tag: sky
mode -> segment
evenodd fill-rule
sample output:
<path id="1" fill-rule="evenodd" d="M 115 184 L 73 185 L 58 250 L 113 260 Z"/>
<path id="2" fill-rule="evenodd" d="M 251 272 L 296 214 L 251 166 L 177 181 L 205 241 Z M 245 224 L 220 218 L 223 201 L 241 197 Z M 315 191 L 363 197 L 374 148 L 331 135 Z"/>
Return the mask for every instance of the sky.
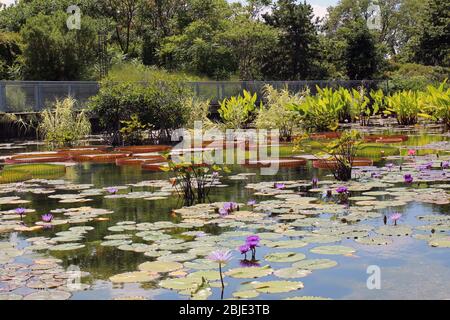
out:
<path id="1" fill-rule="evenodd" d="M 306 0 L 307 3 L 311 4 L 312 8 L 313 6 L 314 13 L 316 16 L 323 17 L 325 16 L 327 7 L 334 5 L 339 1 L 337 0 Z M 14 3 L 14 0 L 0 0 L 0 4 L 1 3 L 9 4 Z"/>

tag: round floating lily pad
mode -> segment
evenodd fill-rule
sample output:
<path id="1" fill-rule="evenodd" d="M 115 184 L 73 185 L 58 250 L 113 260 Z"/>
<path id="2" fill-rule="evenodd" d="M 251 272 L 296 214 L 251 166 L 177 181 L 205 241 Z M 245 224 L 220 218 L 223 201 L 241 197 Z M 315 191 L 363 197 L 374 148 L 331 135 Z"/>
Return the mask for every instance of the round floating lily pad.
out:
<path id="1" fill-rule="evenodd" d="M 167 289 L 176 290 L 181 290 L 194 289 L 198 287 L 201 283 L 201 280 L 197 278 L 193 277 L 190 278 L 186 277 L 185 278 L 181 278 L 167 279 L 163 280 L 158 284 L 162 287 Z"/>
<path id="2" fill-rule="evenodd" d="M 110 281 L 114 283 L 136 283 L 149 282 L 159 278 L 159 274 L 155 272 L 143 271 L 137 271 L 133 272 L 129 272 L 115 275 L 109 278 Z"/>
<path id="3" fill-rule="evenodd" d="M 116 247 L 124 245 L 130 244 L 133 242 L 130 240 L 108 240 L 103 242 L 99 245 L 103 246 L 107 246 Z"/>
<path id="4" fill-rule="evenodd" d="M 180 262 L 192 260 L 198 257 L 194 254 L 185 253 L 181 253 L 179 254 L 173 254 L 161 256 L 156 259 L 159 261 L 178 261 Z"/>
<path id="5" fill-rule="evenodd" d="M 235 268 L 230 270 L 225 273 L 228 276 L 235 278 L 257 278 L 266 276 L 272 274 L 273 270 L 267 264 L 266 266 L 260 267 L 247 267 Z"/>
<path id="6" fill-rule="evenodd" d="M 375 232 L 381 235 L 388 236 L 406 236 L 412 234 L 412 230 L 410 227 L 406 226 L 393 226 L 385 225 L 387 226 L 382 226 L 375 230 Z"/>
<path id="7" fill-rule="evenodd" d="M 24 297 L 24 300 L 66 300 L 70 298 L 71 297 L 71 293 L 65 291 L 57 290 L 46 290 L 44 291 L 40 291 L 34 292 Z"/>
<path id="8" fill-rule="evenodd" d="M 265 256 L 264 257 L 265 261 L 278 262 L 293 262 L 305 259 L 306 257 L 305 255 L 301 253 L 291 252 L 282 252 L 278 253 L 272 253 Z"/>
<path id="9" fill-rule="evenodd" d="M 277 277 L 284 278 L 298 278 L 305 277 L 310 274 L 311 274 L 311 271 L 310 270 L 294 268 L 283 268 L 275 271 L 274 273 Z"/>
<path id="10" fill-rule="evenodd" d="M 335 246 L 321 246 L 313 248 L 310 251 L 313 253 L 319 254 L 336 255 L 349 255 L 355 252 L 356 250 L 350 247 L 337 245 Z"/>
<path id="11" fill-rule="evenodd" d="M 248 299 L 258 297 L 260 293 L 255 290 L 246 290 L 242 291 L 238 291 L 233 293 L 232 295 L 237 298 L 244 299 Z"/>
<path id="12" fill-rule="evenodd" d="M 305 246 L 309 243 L 303 241 L 297 240 L 286 240 L 282 241 L 274 241 L 267 244 L 268 247 L 275 248 L 300 248 Z"/>
<path id="13" fill-rule="evenodd" d="M 218 264 L 215 262 L 205 259 L 199 259 L 191 262 L 189 261 L 184 263 L 184 267 L 189 268 L 187 269 L 203 270 L 207 270 L 211 269 L 218 268 Z"/>
<path id="14" fill-rule="evenodd" d="M 313 235 L 304 237 L 302 240 L 308 243 L 328 243 L 337 242 L 341 240 L 341 237 L 330 235 L 321 235 L 317 234 L 319 235 Z"/>
<path id="15" fill-rule="evenodd" d="M 23 298 L 23 296 L 18 294 L 10 293 L 3 293 L 1 294 L 0 295 L 0 301 L 7 300 L 22 300 Z"/>
<path id="16" fill-rule="evenodd" d="M 159 261 L 154 261 L 150 262 L 146 262 L 139 265 L 138 268 L 141 271 L 162 272 L 169 272 L 177 270 L 183 268 L 183 266 L 181 263 L 168 261 L 169 262 Z"/>
<path id="17" fill-rule="evenodd" d="M 199 270 L 201 271 L 196 271 L 187 275 L 188 278 L 197 278 L 201 281 L 202 277 L 203 278 L 209 281 L 215 281 L 220 280 L 220 275 L 219 271 L 215 270 Z"/>
<path id="18" fill-rule="evenodd" d="M 76 243 L 64 243 L 66 244 L 62 244 L 49 247 L 49 250 L 52 251 L 67 251 L 80 249 L 85 247 L 85 245 L 84 244 Z"/>
<path id="19" fill-rule="evenodd" d="M 450 248 L 450 237 L 446 237 L 448 238 L 440 238 L 429 241 L 428 244 L 433 247 Z"/>
<path id="20" fill-rule="evenodd" d="M 364 237 L 356 239 L 354 240 L 358 243 L 368 245 L 388 245 L 392 243 L 392 240 L 388 238 L 384 237 L 376 236 L 374 237 Z"/>
<path id="21" fill-rule="evenodd" d="M 304 260 L 294 263 L 292 267 L 301 269 L 314 270 L 325 269 L 337 266 L 338 263 L 336 261 L 328 259 L 306 259 L 308 260 Z"/>
<path id="22" fill-rule="evenodd" d="M 252 283 L 252 285 L 256 291 L 263 293 L 280 293 L 298 290 L 303 288 L 304 286 L 302 282 L 286 281 L 269 281 L 265 282 L 258 282 Z"/>

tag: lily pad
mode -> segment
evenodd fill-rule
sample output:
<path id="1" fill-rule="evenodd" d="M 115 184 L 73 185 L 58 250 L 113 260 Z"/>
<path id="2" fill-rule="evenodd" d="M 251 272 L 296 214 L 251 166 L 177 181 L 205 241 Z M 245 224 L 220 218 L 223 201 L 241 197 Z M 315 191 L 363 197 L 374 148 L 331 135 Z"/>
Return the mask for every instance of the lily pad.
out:
<path id="1" fill-rule="evenodd" d="M 291 252 L 282 252 L 278 253 L 272 253 L 265 256 L 264 257 L 265 260 L 273 262 L 293 262 L 305 259 L 306 257 L 305 255 L 301 253 Z"/>
<path id="2" fill-rule="evenodd" d="M 355 252 L 356 250 L 350 247 L 338 245 L 334 246 L 321 246 L 313 248 L 310 251 L 313 253 L 319 254 L 334 255 L 349 255 Z"/>
<path id="3" fill-rule="evenodd" d="M 311 271 L 310 270 L 294 268 L 283 268 L 275 271 L 274 273 L 277 277 L 284 278 L 298 278 L 305 277 L 310 274 L 311 274 Z"/>
<path id="4" fill-rule="evenodd" d="M 252 283 L 252 285 L 257 292 L 266 293 L 281 293 L 293 291 L 298 290 L 303 288 L 304 286 L 302 282 L 284 281 L 268 281 L 266 282 L 256 282 Z"/>
<path id="5" fill-rule="evenodd" d="M 260 267 L 245 267 L 235 268 L 230 270 L 225 273 L 228 276 L 235 278 L 256 278 L 263 277 L 269 275 L 273 273 L 273 269 L 269 268 L 271 267 L 267 265 L 266 266 Z"/>
<path id="6" fill-rule="evenodd" d="M 109 278 L 110 281 L 114 283 L 135 283 L 150 282 L 159 278 L 159 274 L 155 272 L 143 271 L 137 271 L 133 272 L 129 272 L 115 275 Z"/>
<path id="7" fill-rule="evenodd" d="M 146 262 L 139 265 L 138 268 L 141 271 L 162 272 L 164 273 L 174 271 L 183 268 L 183 266 L 181 263 L 168 261 L 167 262 L 161 261 L 154 261 L 150 262 Z"/>
<path id="8" fill-rule="evenodd" d="M 301 269 L 314 270 L 331 268 L 337 266 L 338 263 L 336 261 L 328 259 L 306 259 L 308 260 L 304 260 L 294 263 L 292 267 Z"/>

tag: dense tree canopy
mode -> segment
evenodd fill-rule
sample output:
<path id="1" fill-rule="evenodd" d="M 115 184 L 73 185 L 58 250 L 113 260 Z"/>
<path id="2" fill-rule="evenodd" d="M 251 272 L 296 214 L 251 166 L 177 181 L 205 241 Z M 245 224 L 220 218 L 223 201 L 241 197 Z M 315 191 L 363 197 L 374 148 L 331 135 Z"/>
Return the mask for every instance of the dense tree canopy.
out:
<path id="1" fill-rule="evenodd" d="M 340 0 L 335 6 L 328 8 L 328 14 L 322 19 L 315 17 L 311 6 L 301 0 L 249 0 L 245 2 L 233 2 L 225 0 L 83 0 L 76 1 L 82 12 L 80 30 L 68 30 L 64 23 L 69 16 L 66 8 L 74 2 L 67 0 L 25 0 L 0 11 L 0 75 L 2 79 L 82 80 L 99 78 L 98 65 L 102 56 L 110 66 L 127 61 L 210 79 L 281 80 L 314 79 L 371 79 L 389 76 L 396 70 L 403 70 L 398 64 L 407 64 L 410 70 L 414 64 L 430 65 L 434 68 L 449 67 L 450 4 L 444 0 Z M 106 35 L 107 52 L 100 51 L 99 34 Z M 371 26 L 372 21 L 378 21 L 376 27 Z M 436 69 L 447 74 L 448 69 Z M 379 6 L 379 10 L 374 12 L 374 6 Z"/>

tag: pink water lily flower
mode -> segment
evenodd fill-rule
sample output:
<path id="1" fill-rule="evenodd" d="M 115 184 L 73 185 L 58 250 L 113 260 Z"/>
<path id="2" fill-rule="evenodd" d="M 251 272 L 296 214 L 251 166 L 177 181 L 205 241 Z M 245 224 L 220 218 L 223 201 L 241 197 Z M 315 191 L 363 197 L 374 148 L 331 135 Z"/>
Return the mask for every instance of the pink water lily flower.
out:
<path id="1" fill-rule="evenodd" d="M 397 221 L 403 216 L 399 213 L 395 213 L 393 214 L 388 218 L 395 223 L 393 224 L 396 225 L 397 225 Z"/>
<path id="2" fill-rule="evenodd" d="M 416 150 L 412 149 L 409 149 L 407 154 L 409 155 L 407 156 L 415 156 L 416 154 Z"/>

